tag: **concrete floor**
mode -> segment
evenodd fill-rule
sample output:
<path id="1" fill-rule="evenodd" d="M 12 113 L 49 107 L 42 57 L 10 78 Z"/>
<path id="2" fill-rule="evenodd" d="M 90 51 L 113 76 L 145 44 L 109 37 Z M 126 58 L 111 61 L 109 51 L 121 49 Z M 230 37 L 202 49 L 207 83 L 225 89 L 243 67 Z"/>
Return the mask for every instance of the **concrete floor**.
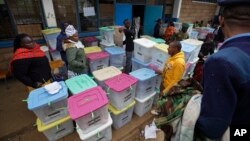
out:
<path id="1" fill-rule="evenodd" d="M 0 102 L 0 141 L 46 141 L 47 139 L 42 133 L 38 132 L 35 123 L 36 118 L 35 114 L 27 109 L 27 103 L 22 101 L 23 100 L 27 99 L 28 95 L 25 91 L 25 86 L 21 83 L 13 78 L 8 78 L 7 83 L 9 88 L 7 88 L 3 80 L 0 80 L 0 93 L 1 97 Z M 127 125 L 118 130 L 113 130 L 113 141 L 122 141 L 120 140 L 130 141 L 137 140 L 142 141 L 137 139 L 140 134 L 140 129 L 144 128 L 146 124 L 150 123 L 154 117 L 148 112 L 145 116 L 141 117 L 134 115 L 132 121 Z M 80 141 L 78 134 L 74 131 L 73 133 L 59 140 L 60 141 Z M 130 137 L 126 137 L 129 136 L 130 134 Z"/>
<path id="2" fill-rule="evenodd" d="M 27 109 L 27 103 L 22 101 L 22 100 L 27 99 L 28 94 L 25 91 L 25 86 L 21 83 L 13 78 L 8 78 L 7 83 L 9 88 L 6 88 L 4 81 L 0 80 L 0 93 L 1 97 L 0 102 L 0 140 L 3 141 L 47 141 L 47 139 L 43 134 L 38 132 L 35 123 L 36 118 L 35 114 Z M 73 132 L 75 133 L 69 135 L 59 141 L 80 141 L 80 140 L 76 132 Z"/>

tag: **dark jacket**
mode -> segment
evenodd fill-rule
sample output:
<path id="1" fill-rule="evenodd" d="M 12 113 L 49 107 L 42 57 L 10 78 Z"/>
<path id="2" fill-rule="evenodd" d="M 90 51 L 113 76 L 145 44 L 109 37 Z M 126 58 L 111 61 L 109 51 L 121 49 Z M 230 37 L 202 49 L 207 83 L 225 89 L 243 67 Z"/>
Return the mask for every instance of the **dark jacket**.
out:
<path id="1" fill-rule="evenodd" d="M 200 55 L 199 57 L 203 57 L 209 55 L 210 54 L 211 56 L 214 52 L 215 48 L 215 43 L 213 42 L 207 42 L 203 43 L 203 44 L 201 48 L 199 56 Z"/>
<path id="2" fill-rule="evenodd" d="M 158 23 L 157 23 L 154 28 L 154 37 L 156 38 L 160 38 L 160 31 L 161 25 Z"/>
<path id="3" fill-rule="evenodd" d="M 61 51 L 59 52 L 64 51 L 63 48 L 63 42 L 66 38 L 67 40 L 67 37 L 65 33 L 66 32 L 61 32 L 57 37 L 56 50 Z"/>
<path id="4" fill-rule="evenodd" d="M 217 34 L 215 34 L 215 36 L 214 41 L 219 43 L 224 42 L 224 37 L 225 39 L 224 34 L 221 27 L 220 26 L 217 32 Z"/>
<path id="5" fill-rule="evenodd" d="M 123 30 L 124 33 L 126 38 L 124 42 L 122 43 L 126 45 L 126 50 L 127 52 L 131 52 L 134 51 L 134 45 L 133 41 L 135 37 L 135 32 L 134 28 L 127 29 L 127 28 Z"/>
<path id="6" fill-rule="evenodd" d="M 50 66 L 48 60 L 46 56 L 42 57 L 40 57 L 24 59 L 14 60 L 12 63 L 12 72 L 17 79 L 27 86 L 31 86 L 31 87 L 35 88 L 37 87 L 36 83 L 38 82 L 42 83 L 47 82 L 50 78 L 51 80 L 51 71 Z"/>
<path id="7" fill-rule="evenodd" d="M 233 38 L 225 42 L 217 53 L 209 57 L 204 66 L 203 79 L 203 85 L 204 89 L 203 93 L 203 97 L 201 105 L 201 112 L 197 122 L 196 127 L 199 131 L 209 138 L 214 139 L 220 138 L 228 127 L 234 125 L 250 125 L 250 86 L 250 74 L 249 76 L 250 68 L 250 35 L 245 35 Z"/>
<path id="8" fill-rule="evenodd" d="M 73 46 L 75 45 L 71 43 L 67 43 L 68 47 L 67 46 L 66 52 L 68 63 L 68 70 L 72 71 L 76 73 L 84 73 L 86 70 L 86 57 L 84 52 L 82 48 L 77 48 Z"/>

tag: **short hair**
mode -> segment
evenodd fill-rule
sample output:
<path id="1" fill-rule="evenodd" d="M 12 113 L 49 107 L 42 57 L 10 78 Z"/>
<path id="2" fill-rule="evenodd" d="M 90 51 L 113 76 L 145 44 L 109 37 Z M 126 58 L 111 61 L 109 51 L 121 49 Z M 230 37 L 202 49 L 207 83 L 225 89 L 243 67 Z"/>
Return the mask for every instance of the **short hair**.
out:
<path id="1" fill-rule="evenodd" d="M 31 37 L 29 35 L 25 33 L 20 33 L 22 34 L 19 34 L 15 37 L 14 44 L 13 43 L 14 47 L 13 53 L 14 52 L 19 48 L 21 48 L 21 41 L 26 37 Z"/>
<path id="2" fill-rule="evenodd" d="M 125 19 L 123 22 L 124 26 L 126 22 L 129 22 L 129 19 Z"/>
<path id="3" fill-rule="evenodd" d="M 179 41 L 172 41 L 174 42 L 169 43 L 173 45 L 173 47 L 176 47 L 178 51 L 180 51 L 182 47 L 181 42 Z"/>
<path id="4" fill-rule="evenodd" d="M 238 26 L 249 27 L 250 21 L 250 5 L 248 4 L 238 4 L 238 5 L 223 7 L 223 10 L 221 12 L 221 16 L 224 17 L 225 21 L 226 22 L 231 25 L 233 26 L 237 25 Z"/>
<path id="5" fill-rule="evenodd" d="M 170 26 L 174 26 L 174 24 L 172 21 L 170 22 L 169 23 Z"/>

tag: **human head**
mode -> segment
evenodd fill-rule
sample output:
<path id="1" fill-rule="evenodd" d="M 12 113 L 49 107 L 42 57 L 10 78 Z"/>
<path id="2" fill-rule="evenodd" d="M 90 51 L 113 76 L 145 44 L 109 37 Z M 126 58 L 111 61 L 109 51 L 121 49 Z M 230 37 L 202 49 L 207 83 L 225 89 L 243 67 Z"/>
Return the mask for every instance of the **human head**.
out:
<path id="1" fill-rule="evenodd" d="M 214 34 L 212 33 L 208 33 L 206 37 L 205 41 L 208 42 L 212 41 L 214 38 Z"/>
<path id="2" fill-rule="evenodd" d="M 23 33 L 22 34 L 18 34 L 15 39 L 14 42 L 14 52 L 19 48 L 25 48 L 29 49 L 34 48 L 34 43 L 33 39 L 27 34 Z"/>
<path id="3" fill-rule="evenodd" d="M 77 42 L 79 39 L 77 30 L 75 29 L 73 25 L 68 25 L 66 29 L 65 28 L 65 32 L 67 36 L 67 38 L 68 36 L 70 40 L 71 39 L 73 41 Z"/>
<path id="4" fill-rule="evenodd" d="M 162 20 L 160 18 L 155 21 L 156 22 L 159 24 L 162 24 Z"/>
<path id="5" fill-rule="evenodd" d="M 171 20 L 168 24 L 168 26 L 174 26 L 174 24 Z"/>
<path id="6" fill-rule="evenodd" d="M 60 26 L 61 30 L 61 32 L 65 32 L 65 30 L 69 24 L 68 22 L 61 22 Z"/>
<path id="7" fill-rule="evenodd" d="M 126 28 L 130 28 L 130 24 L 131 26 L 129 19 L 125 19 L 123 22 L 123 23 Z"/>
<path id="8" fill-rule="evenodd" d="M 79 41 L 79 37 L 77 31 L 76 33 L 69 37 L 69 39 L 75 42 L 78 42 Z"/>
<path id="9" fill-rule="evenodd" d="M 180 42 L 178 41 L 174 41 L 169 44 L 168 53 L 170 56 L 173 56 L 181 51 L 182 46 Z"/>
<path id="10" fill-rule="evenodd" d="M 248 0 L 218 0 L 219 5 L 221 6 L 221 10 L 220 12 L 221 16 L 219 17 L 219 21 L 226 39 L 227 38 L 228 38 L 238 34 L 250 32 L 250 26 L 249 28 L 250 22 L 250 10 L 249 12 L 250 6 L 250 1 Z"/>
<path id="11" fill-rule="evenodd" d="M 182 29 L 181 29 L 183 33 L 186 33 L 189 27 L 189 25 L 187 23 L 183 23 L 182 25 Z"/>

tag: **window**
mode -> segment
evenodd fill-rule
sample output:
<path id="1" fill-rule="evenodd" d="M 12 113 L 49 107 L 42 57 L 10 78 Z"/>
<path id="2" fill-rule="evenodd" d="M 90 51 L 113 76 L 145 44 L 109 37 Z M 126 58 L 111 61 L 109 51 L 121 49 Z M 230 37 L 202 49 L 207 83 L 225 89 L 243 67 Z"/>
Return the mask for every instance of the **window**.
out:
<path id="1" fill-rule="evenodd" d="M 14 38 L 14 35 L 15 37 L 14 31 L 12 27 L 11 21 L 7 6 L 5 2 L 3 1 L 5 0 L 0 0 L 0 40 L 4 39 L 13 38 Z"/>
<path id="2" fill-rule="evenodd" d="M 99 0 L 99 7 L 100 23 L 100 27 L 105 26 L 110 26 L 114 24 L 114 1 L 112 0 Z"/>
<path id="3" fill-rule="evenodd" d="M 53 3 L 56 17 L 57 25 L 60 26 L 60 23 L 63 22 L 68 22 L 76 27 L 77 25 L 76 18 L 76 14 L 75 1 L 63 0 L 65 1 L 59 0 L 53 0 Z"/>
<path id="4" fill-rule="evenodd" d="M 97 12 L 96 0 L 78 0 L 78 9 L 80 21 L 80 31 L 85 32 L 93 32 L 98 31 L 98 25 Z"/>
<path id="5" fill-rule="evenodd" d="M 193 0 L 193 2 L 199 2 L 212 3 L 217 3 L 217 0 Z"/>
<path id="6" fill-rule="evenodd" d="M 42 15 L 40 1 L 38 0 L 6 0 L 7 3 L 12 13 L 14 22 L 16 26 L 17 32 L 18 33 L 26 33 L 33 37 L 37 37 L 39 38 L 43 35 L 41 34 L 42 26 Z"/>
<path id="7" fill-rule="evenodd" d="M 38 0 L 8 0 L 8 4 L 11 10 L 14 17 L 15 24 L 27 24 L 42 23 L 40 11 L 40 1 Z"/>

